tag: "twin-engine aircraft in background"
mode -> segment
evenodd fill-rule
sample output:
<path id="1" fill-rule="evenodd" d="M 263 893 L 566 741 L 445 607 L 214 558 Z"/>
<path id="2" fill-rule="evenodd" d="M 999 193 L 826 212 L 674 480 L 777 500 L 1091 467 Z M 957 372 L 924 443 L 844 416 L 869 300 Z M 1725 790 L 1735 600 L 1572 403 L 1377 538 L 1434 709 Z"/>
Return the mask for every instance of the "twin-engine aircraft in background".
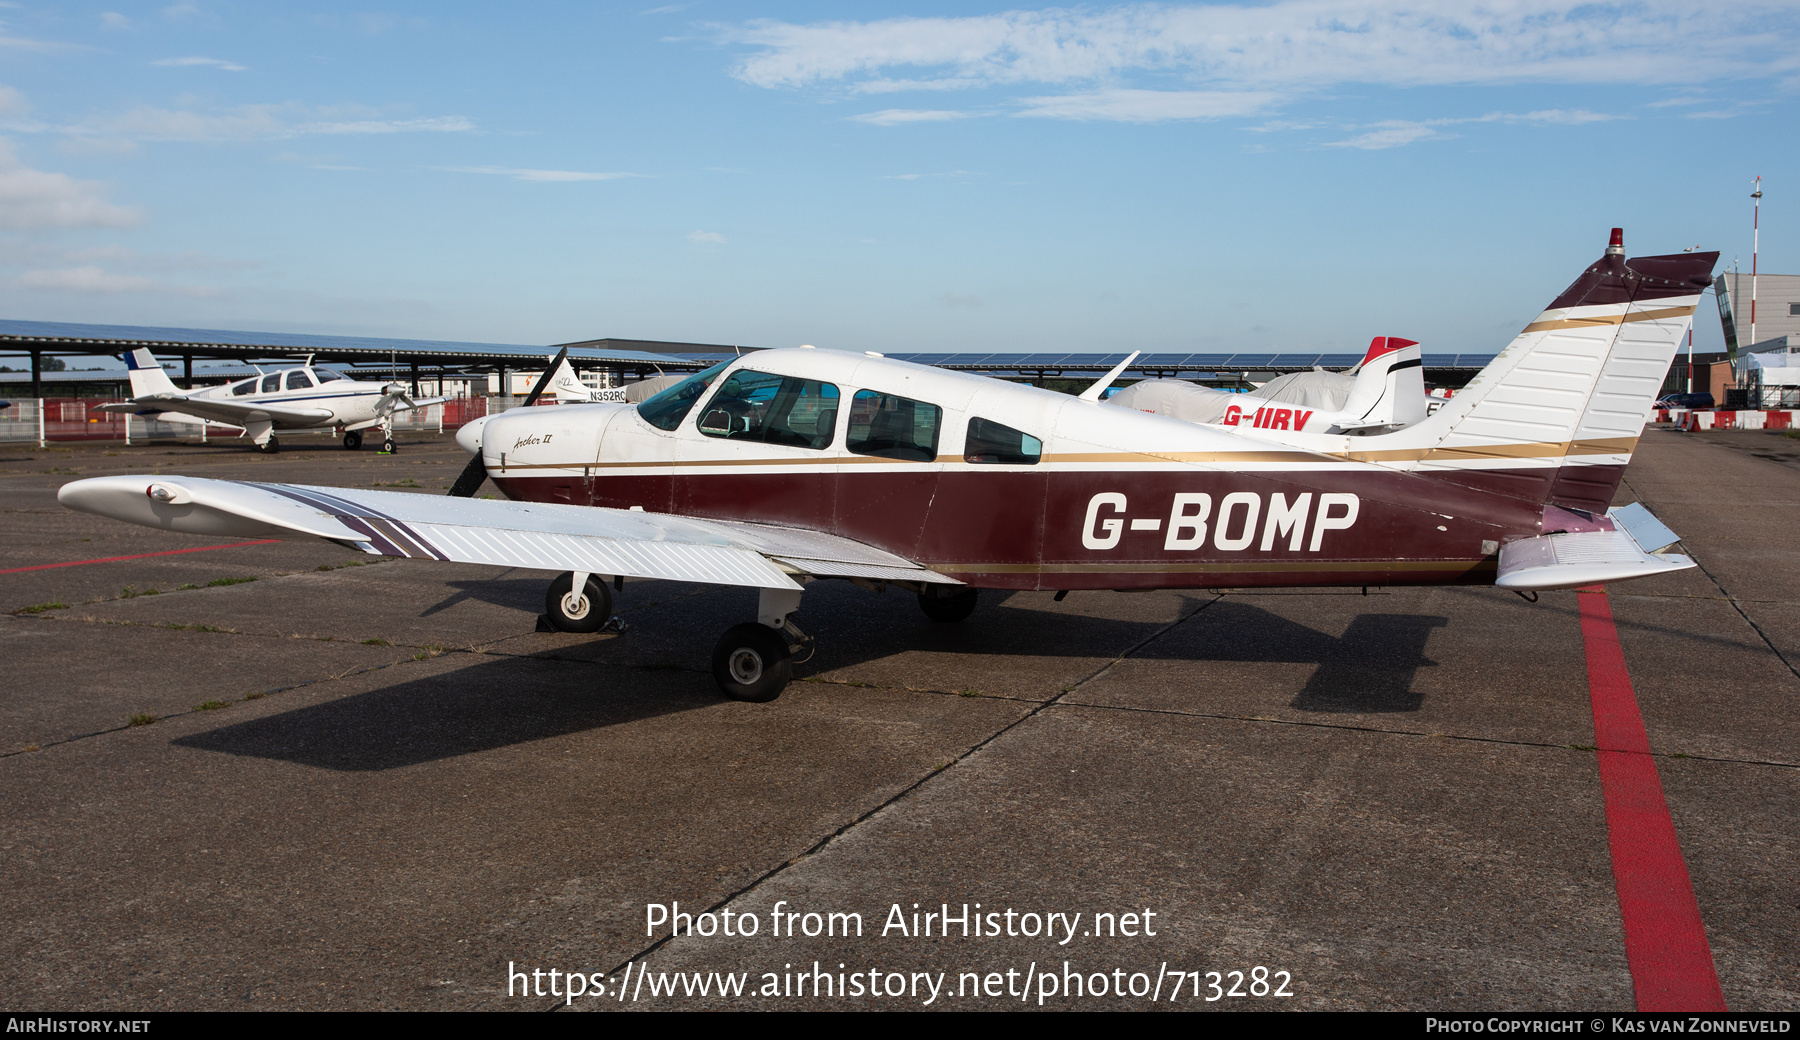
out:
<path id="1" fill-rule="evenodd" d="M 728 697 L 773 699 L 791 677 L 791 653 L 810 641 L 794 623 L 807 584 L 826 577 L 913 590 L 930 618 L 957 622 L 976 609 L 978 589 L 1051 590 L 1490 583 L 1525 593 L 1663 574 L 1693 566 L 1685 557 L 1663 553 L 1677 538 L 1640 507 L 1608 508 L 1718 255 L 1701 252 L 1627 259 L 1616 228 L 1610 245 L 1465 388 L 1434 413 L 1392 433 L 1356 434 L 1204 425 L 1099 403 L 1097 387 L 1080 397 L 867 355 L 805 348 L 756 352 L 691 376 L 641 403 L 515 409 L 463 427 L 457 440 L 476 455 L 450 497 L 166 476 L 114 476 L 71 481 L 58 494 L 65 506 L 150 526 L 210 536 L 320 538 L 375 554 L 561 571 L 546 593 L 549 618 L 563 630 L 596 631 L 610 612 L 609 578 L 660 578 L 759 588 L 758 619 L 726 631 L 713 652 L 713 675 Z M 512 502 L 469 498 L 487 478 Z"/>
<path id="2" fill-rule="evenodd" d="M 1319 370 L 1282 375 L 1247 394 L 1215 389 L 1178 379 L 1145 380 L 1119 390 L 1108 399 L 1109 403 L 1198 423 L 1238 428 L 1241 432 L 1268 430 L 1328 434 L 1366 435 L 1397 430 L 1426 418 L 1429 403 L 1424 386 L 1421 353 L 1416 342 L 1396 337 L 1375 336 L 1363 360 L 1348 373 Z"/>
<path id="3" fill-rule="evenodd" d="M 221 386 L 189 391 L 178 389 L 149 350 L 137 349 L 126 356 L 133 396 L 131 401 L 101 406 L 105 411 L 121 411 L 163 421 L 199 425 L 210 422 L 242 428 L 260 453 L 279 452 L 275 430 L 332 428 L 342 435 L 344 446 L 352 451 L 362 446 L 363 430 L 379 426 L 383 434 L 383 453 L 394 453 L 393 420 L 396 413 L 447 400 L 443 397 L 414 401 L 403 383 L 356 381 L 332 370 L 305 365 L 269 372 Z"/>

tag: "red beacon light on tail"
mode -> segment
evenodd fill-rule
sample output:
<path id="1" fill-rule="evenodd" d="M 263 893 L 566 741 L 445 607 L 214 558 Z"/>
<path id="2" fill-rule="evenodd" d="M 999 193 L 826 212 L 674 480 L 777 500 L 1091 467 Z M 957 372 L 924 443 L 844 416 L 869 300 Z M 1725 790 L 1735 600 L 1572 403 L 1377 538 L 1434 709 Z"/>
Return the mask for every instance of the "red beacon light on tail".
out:
<path id="1" fill-rule="evenodd" d="M 1614 227 L 1611 231 L 1609 244 L 1605 251 L 1605 255 L 1624 255 L 1623 238 L 1623 229 Z"/>

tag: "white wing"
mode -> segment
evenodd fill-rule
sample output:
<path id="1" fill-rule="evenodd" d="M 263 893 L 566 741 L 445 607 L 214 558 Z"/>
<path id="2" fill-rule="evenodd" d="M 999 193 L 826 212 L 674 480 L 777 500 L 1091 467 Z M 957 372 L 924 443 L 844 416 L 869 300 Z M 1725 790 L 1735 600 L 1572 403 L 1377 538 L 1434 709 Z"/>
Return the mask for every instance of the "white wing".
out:
<path id="1" fill-rule="evenodd" d="M 90 478 L 63 485 L 57 499 L 67 507 L 151 527 L 203 535 L 326 539 L 378 555 L 777 589 L 798 589 L 795 574 L 960 585 L 958 581 L 863 543 L 829 534 L 773 525 L 694 519 L 665 514 L 569 505 L 467 499 L 393 492 L 141 475 Z"/>

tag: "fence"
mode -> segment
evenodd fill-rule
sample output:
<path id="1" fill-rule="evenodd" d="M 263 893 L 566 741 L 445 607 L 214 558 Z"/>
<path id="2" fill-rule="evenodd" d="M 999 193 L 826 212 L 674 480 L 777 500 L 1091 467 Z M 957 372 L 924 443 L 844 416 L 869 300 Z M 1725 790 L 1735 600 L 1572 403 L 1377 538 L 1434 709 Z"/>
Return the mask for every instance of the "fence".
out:
<path id="1" fill-rule="evenodd" d="M 118 402 L 91 398 L 11 399 L 11 407 L 0 411 L 0 442 L 30 442 L 39 443 L 96 440 L 117 440 L 133 443 L 148 441 L 236 438 L 240 432 L 237 427 L 166 422 L 126 413 L 101 411 L 100 406 Z M 408 432 L 453 430 L 481 416 L 517 406 L 523 398 L 458 398 L 400 413 L 394 424 L 395 430 Z M 326 432 L 333 428 L 325 425 L 313 431 L 281 431 L 284 436 L 289 433 Z"/>

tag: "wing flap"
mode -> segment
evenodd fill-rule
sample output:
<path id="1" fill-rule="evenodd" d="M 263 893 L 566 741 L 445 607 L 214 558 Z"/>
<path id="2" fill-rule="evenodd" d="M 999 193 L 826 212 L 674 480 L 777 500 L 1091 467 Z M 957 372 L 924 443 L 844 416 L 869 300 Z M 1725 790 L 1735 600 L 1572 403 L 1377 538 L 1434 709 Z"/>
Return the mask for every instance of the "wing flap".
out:
<path id="1" fill-rule="evenodd" d="M 1497 586 L 1524 591 L 1548 591 L 1616 582 L 1684 570 L 1695 566 L 1688 557 L 1674 554 L 1655 555 L 1644 551 L 1625 530 L 1604 530 L 1539 536 L 1509 542 L 1500 548 Z"/>
<path id="2" fill-rule="evenodd" d="M 929 569 L 915 566 L 897 567 L 784 557 L 773 557 L 777 562 L 791 567 L 803 573 L 819 577 L 863 578 L 874 580 L 919 582 L 933 584 L 962 585 L 961 581 Z"/>

